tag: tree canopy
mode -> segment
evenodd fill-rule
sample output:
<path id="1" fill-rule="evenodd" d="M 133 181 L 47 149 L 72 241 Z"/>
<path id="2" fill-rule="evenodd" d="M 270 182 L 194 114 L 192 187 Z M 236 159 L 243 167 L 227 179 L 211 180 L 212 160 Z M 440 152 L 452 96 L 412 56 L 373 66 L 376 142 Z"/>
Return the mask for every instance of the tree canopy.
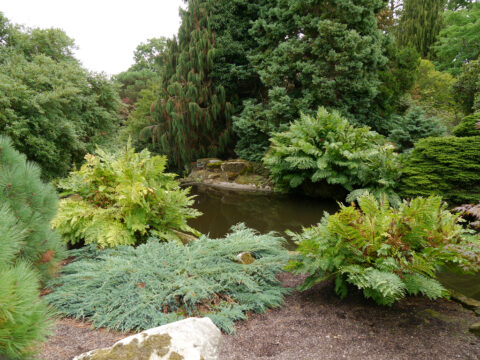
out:
<path id="1" fill-rule="evenodd" d="M 86 152 L 94 149 L 96 144 L 103 143 L 118 123 L 117 113 L 119 104 L 117 92 L 113 85 L 104 75 L 91 73 L 82 68 L 72 54 L 74 43 L 63 31 L 56 29 L 24 29 L 10 24 L 8 20 L 0 14 L 0 36 L 2 44 L 0 48 L 0 133 L 10 136 L 15 147 L 41 166 L 43 178 L 49 178 L 66 175 L 73 164 L 81 161 Z"/>

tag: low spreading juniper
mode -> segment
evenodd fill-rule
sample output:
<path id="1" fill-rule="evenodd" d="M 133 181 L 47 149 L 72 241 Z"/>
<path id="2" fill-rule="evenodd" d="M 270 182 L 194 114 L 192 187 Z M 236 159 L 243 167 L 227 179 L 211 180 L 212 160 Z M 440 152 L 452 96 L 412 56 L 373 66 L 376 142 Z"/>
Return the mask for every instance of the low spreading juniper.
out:
<path id="1" fill-rule="evenodd" d="M 209 316 L 219 328 L 228 333 L 234 332 L 234 321 L 247 318 L 247 312 L 262 312 L 269 308 L 280 306 L 288 290 L 281 286 L 275 275 L 282 271 L 290 255 L 283 247 L 284 239 L 273 234 L 259 235 L 239 224 L 223 239 L 211 239 L 205 236 L 183 247 L 175 242 L 162 243 L 155 239 L 137 247 L 121 246 L 115 249 L 98 250 L 92 246 L 72 252 L 71 256 L 76 256 L 76 261 L 64 267 L 61 276 L 49 284 L 53 291 L 45 298 L 64 315 L 91 321 L 95 327 L 105 327 L 121 331 L 147 329 L 191 316 Z M 241 263 L 236 255 L 245 251 L 253 255 L 256 261 L 247 265 Z"/>

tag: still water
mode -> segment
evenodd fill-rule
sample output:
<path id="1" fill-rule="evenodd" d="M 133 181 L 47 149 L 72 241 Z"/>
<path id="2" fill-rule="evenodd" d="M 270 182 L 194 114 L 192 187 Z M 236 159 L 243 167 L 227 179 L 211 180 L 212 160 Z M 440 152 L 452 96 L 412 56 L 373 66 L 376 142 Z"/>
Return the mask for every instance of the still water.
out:
<path id="1" fill-rule="evenodd" d="M 322 217 L 324 212 L 333 213 L 339 208 L 335 201 L 313 199 L 296 196 L 283 196 L 268 194 L 255 194 L 247 192 L 228 191 L 199 185 L 192 187 L 191 194 L 196 195 L 194 206 L 204 214 L 200 217 L 190 220 L 188 224 L 205 234 L 209 234 L 213 238 L 223 237 L 229 230 L 231 226 L 241 222 L 245 223 L 249 227 L 255 229 L 261 233 L 275 231 L 284 236 L 283 232 L 288 229 L 299 233 L 303 227 L 310 226 L 318 223 Z M 466 276 L 448 273 L 443 273 L 438 276 L 446 287 L 463 293 L 480 301 L 480 273 L 475 276 Z"/>
<path id="2" fill-rule="evenodd" d="M 203 215 L 189 221 L 189 225 L 213 238 L 222 237 L 228 232 L 232 225 L 242 222 L 261 233 L 273 231 L 279 232 L 283 237 L 283 232 L 288 229 L 299 233 L 303 226 L 310 226 L 318 223 L 325 212 L 333 213 L 339 208 L 335 201 L 319 200 L 308 198 L 267 194 L 221 190 L 215 188 L 198 185 L 191 188 L 191 194 L 196 195 L 194 207 L 201 211 Z"/>

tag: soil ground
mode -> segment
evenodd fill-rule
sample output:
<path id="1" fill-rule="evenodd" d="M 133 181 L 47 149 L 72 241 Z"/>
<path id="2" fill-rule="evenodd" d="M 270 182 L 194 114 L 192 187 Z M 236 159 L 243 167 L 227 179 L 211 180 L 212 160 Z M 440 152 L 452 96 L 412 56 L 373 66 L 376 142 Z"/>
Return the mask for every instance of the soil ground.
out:
<path id="1" fill-rule="evenodd" d="M 332 283 L 323 283 L 306 292 L 301 293 L 294 291 L 286 299 L 285 305 L 281 308 L 250 316 L 249 320 L 237 324 L 237 333 L 233 335 L 224 335 L 220 360 L 241 359 L 282 360 L 350 359 L 361 360 L 368 359 L 407 360 L 480 359 L 480 338 L 470 334 L 468 328 L 470 324 L 480 320 L 474 316 L 473 312 L 466 310 L 456 303 L 446 300 L 431 301 L 424 298 L 408 298 L 396 304 L 391 308 L 380 307 L 362 297 L 360 293 L 351 294 L 342 301 L 334 294 Z M 66 319 L 58 321 L 54 334 L 44 346 L 42 360 L 70 360 L 73 356 L 96 348 L 109 346 L 127 335 L 103 330 L 92 330 L 89 325 Z M 293 288 L 302 281 L 301 277 L 283 274 L 279 276 L 284 286 Z"/>

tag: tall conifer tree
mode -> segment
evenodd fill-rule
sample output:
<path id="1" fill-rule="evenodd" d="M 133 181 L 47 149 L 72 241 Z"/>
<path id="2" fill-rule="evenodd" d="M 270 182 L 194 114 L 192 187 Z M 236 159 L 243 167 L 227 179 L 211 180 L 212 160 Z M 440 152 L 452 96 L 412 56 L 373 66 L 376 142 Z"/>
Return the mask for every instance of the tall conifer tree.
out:
<path id="1" fill-rule="evenodd" d="M 379 92 L 380 79 L 378 74 L 387 62 L 384 52 L 385 36 L 377 27 L 377 16 L 386 4 L 383 0 L 364 0 L 360 1 L 346 0 L 269 0 L 263 2 L 258 12 L 258 19 L 254 22 L 248 34 L 256 41 L 257 46 L 249 52 L 248 57 L 255 71 L 259 75 L 262 85 L 255 96 L 244 102 L 244 110 L 234 118 L 234 128 L 239 138 L 236 149 L 237 154 L 243 158 L 260 161 L 268 146 L 268 140 L 273 132 L 281 130 L 302 113 L 315 113 L 319 106 L 339 110 L 345 115 L 355 119 L 359 122 L 367 122 L 374 111 L 374 100 Z"/>
<path id="2" fill-rule="evenodd" d="M 167 155 L 173 166 L 180 168 L 192 161 L 202 157 L 221 156 L 228 152 L 233 133 L 231 127 L 231 104 L 227 102 L 224 87 L 214 84 L 210 74 L 213 68 L 215 53 L 215 34 L 212 30 L 208 10 L 208 0 L 189 0 L 187 10 L 180 10 L 182 22 L 177 38 L 169 41 L 164 55 L 165 72 L 162 79 L 159 92 L 159 97 L 155 104 L 153 113 L 154 123 L 150 128 L 153 140 L 158 146 L 158 151 Z"/>
<path id="3" fill-rule="evenodd" d="M 408 46 L 409 44 L 415 47 L 422 57 L 426 58 L 429 54 L 430 48 L 434 43 L 441 29 L 442 23 L 442 16 L 448 0 L 404 0 L 402 13 L 397 31 L 397 39 L 402 46 Z"/>

